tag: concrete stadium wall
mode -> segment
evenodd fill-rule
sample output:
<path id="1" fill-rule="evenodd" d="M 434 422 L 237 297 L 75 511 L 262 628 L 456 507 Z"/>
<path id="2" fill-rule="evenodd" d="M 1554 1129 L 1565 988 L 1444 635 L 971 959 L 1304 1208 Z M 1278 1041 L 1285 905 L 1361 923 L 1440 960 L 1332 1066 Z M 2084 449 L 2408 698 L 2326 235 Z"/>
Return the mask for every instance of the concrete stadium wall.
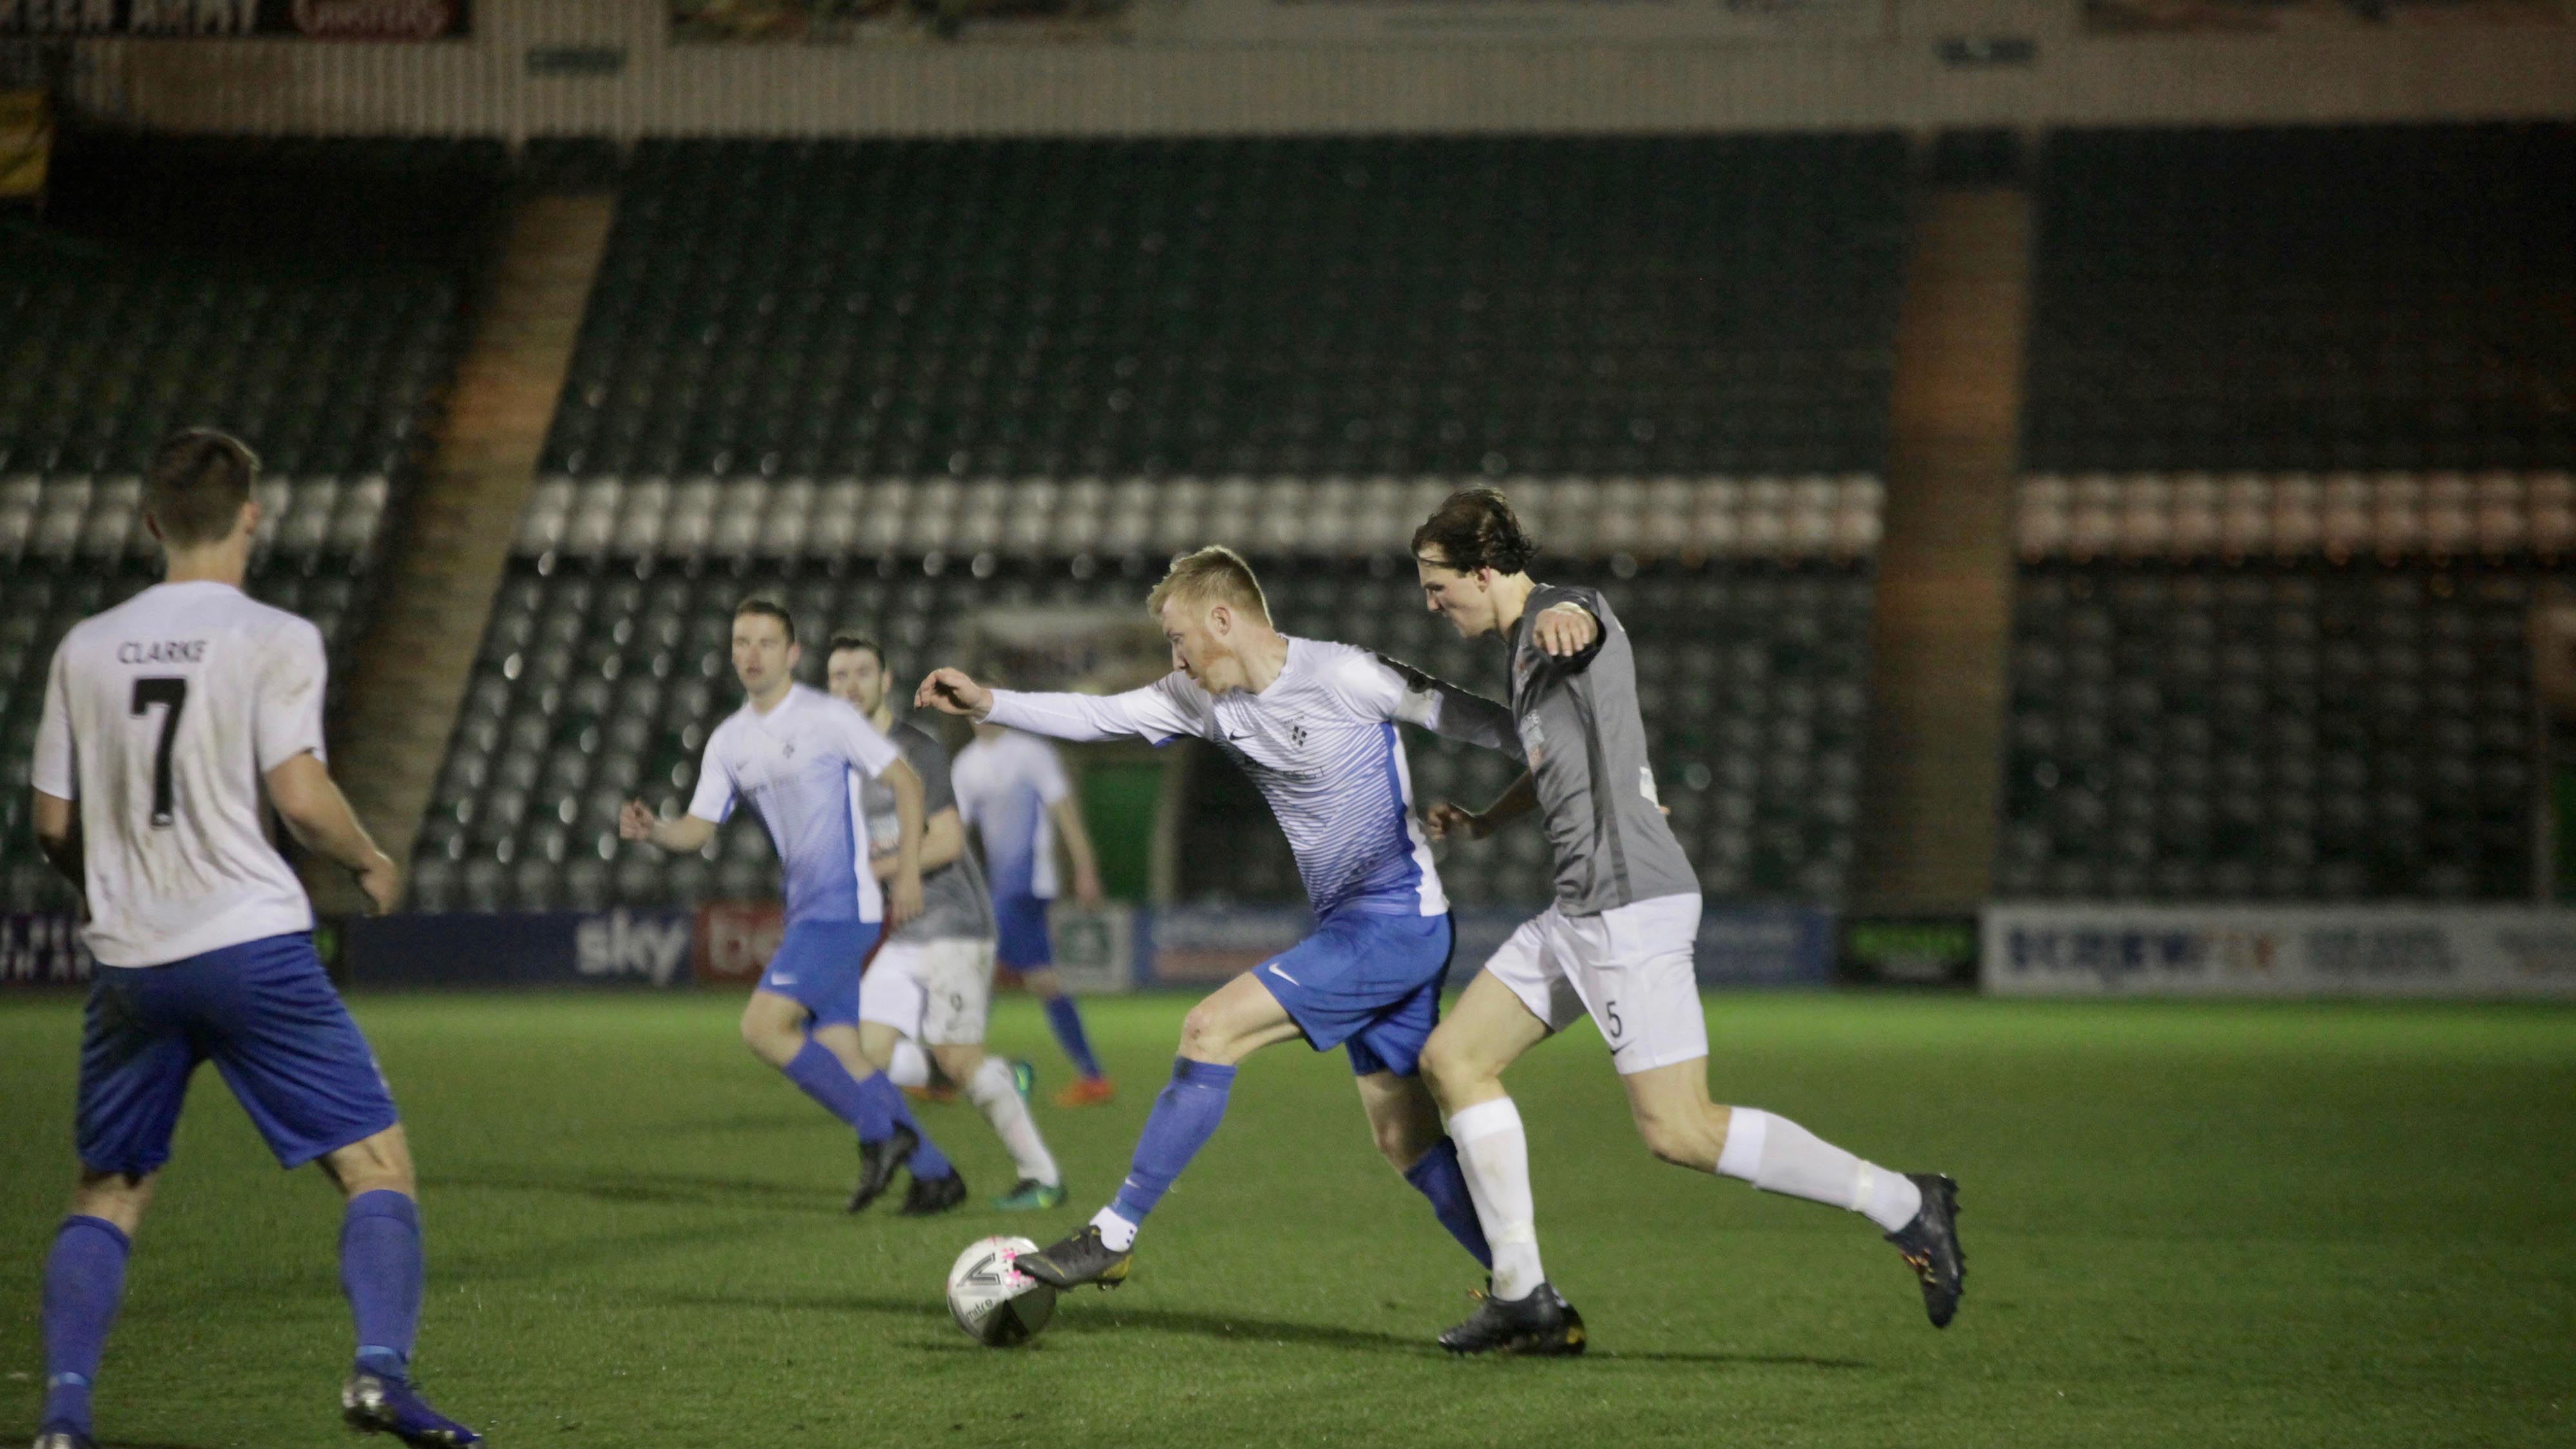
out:
<path id="1" fill-rule="evenodd" d="M 2417 28 L 2295 36 L 2148 39 L 2083 35 L 2074 0 L 1890 0 L 1871 38 L 1638 44 L 908 45 L 670 45 L 661 0 L 487 0 L 468 40 L 421 44 L 126 40 L 78 41 L 74 100 L 94 113 L 171 130 L 546 135 L 1218 134 L 1268 132 L 1745 130 L 2139 123 L 2457 120 L 2576 114 L 2576 27 Z M 1940 60 L 1941 41 L 2021 36 L 2037 46 L 2029 65 L 1957 69 Z M 613 75 L 530 75 L 530 51 L 565 46 L 613 48 L 623 63 Z"/>

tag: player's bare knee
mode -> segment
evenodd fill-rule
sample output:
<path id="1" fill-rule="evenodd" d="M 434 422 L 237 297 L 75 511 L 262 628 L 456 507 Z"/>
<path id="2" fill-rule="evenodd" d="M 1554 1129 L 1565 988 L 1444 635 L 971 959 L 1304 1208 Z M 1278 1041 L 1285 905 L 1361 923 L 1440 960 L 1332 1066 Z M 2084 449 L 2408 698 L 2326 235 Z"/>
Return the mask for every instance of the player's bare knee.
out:
<path id="1" fill-rule="evenodd" d="M 892 1028 L 876 1022 L 865 1022 L 853 1033 L 846 1028 L 816 1030 L 812 1037 L 842 1056 L 855 1075 L 865 1075 L 860 1064 L 867 1070 L 883 1070 L 891 1065 L 901 1036 Z M 846 1039 L 848 1050 L 842 1050 Z"/>
<path id="2" fill-rule="evenodd" d="M 1418 1057 L 1418 1071 L 1425 1085 L 1436 1097 L 1444 1095 L 1460 1067 L 1459 1054 L 1451 1044 L 1444 1041 L 1436 1033 L 1425 1044 Z"/>
<path id="3" fill-rule="evenodd" d="M 1428 1139 L 1416 1123 L 1403 1120 L 1373 1122 L 1375 1142 L 1380 1153 L 1399 1174 L 1409 1172 L 1431 1148 L 1437 1136 Z"/>
<path id="4" fill-rule="evenodd" d="M 407 1164 L 398 1169 L 391 1168 L 373 1169 L 339 1175 L 338 1184 L 344 1198 L 354 1198 L 370 1192 L 391 1191 L 409 1197 L 417 1197 L 416 1181 Z"/>
<path id="5" fill-rule="evenodd" d="M 347 1199 L 376 1191 L 392 1191 L 416 1197 L 416 1179 L 405 1136 L 399 1125 L 324 1155 L 319 1164 Z"/>
<path id="6" fill-rule="evenodd" d="M 1184 1019 L 1178 1054 L 1195 1061 L 1223 1062 L 1223 1050 L 1231 1044 L 1234 1034 L 1224 1011 L 1210 998 L 1194 1006 Z"/>
<path id="7" fill-rule="evenodd" d="M 1424 1082 L 1445 1111 L 1454 1113 L 1461 1104 L 1479 1100 L 1478 1090 L 1495 1075 L 1487 1071 L 1470 1044 L 1459 1040 L 1445 1039 L 1435 1032 L 1422 1051 L 1419 1061 L 1419 1069 Z"/>
<path id="8" fill-rule="evenodd" d="M 794 1057 L 803 1044 L 803 1032 L 780 1019 L 755 1000 L 741 1018 L 740 1029 L 743 1042 L 753 1054 L 772 1066 L 783 1066 Z"/>
<path id="9" fill-rule="evenodd" d="M 131 1237 L 136 1230 L 152 1195 L 155 1178 L 153 1174 L 133 1175 L 111 1172 L 99 1172 L 84 1168 L 76 1183 L 69 1208 L 73 1215 L 93 1217 L 112 1223 Z"/>
<path id="10" fill-rule="evenodd" d="M 796 1055 L 771 1032 L 746 1025 L 743 1035 L 746 1047 L 760 1060 L 773 1067 L 783 1067 Z"/>

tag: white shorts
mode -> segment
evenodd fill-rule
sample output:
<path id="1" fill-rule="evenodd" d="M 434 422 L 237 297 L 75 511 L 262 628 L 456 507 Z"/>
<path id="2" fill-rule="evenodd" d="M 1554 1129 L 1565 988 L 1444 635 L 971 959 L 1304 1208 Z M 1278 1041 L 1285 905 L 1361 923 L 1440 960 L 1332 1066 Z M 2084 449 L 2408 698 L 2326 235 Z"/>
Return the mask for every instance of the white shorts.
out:
<path id="1" fill-rule="evenodd" d="M 1566 916 L 1555 906 L 1520 926 L 1483 968 L 1509 989 L 1553 1032 L 1565 1029 L 1588 1012 L 1611 1047 L 1615 1069 L 1625 1075 L 1708 1056 L 1706 1024 L 1696 982 L 1693 951 L 1703 903 L 1697 894 L 1679 894 L 1641 901 L 1592 916 Z"/>
<path id="2" fill-rule="evenodd" d="M 925 1046 L 974 1045 L 984 1041 L 995 960 L 995 944 L 987 939 L 949 938 L 917 942 L 887 942 L 877 951 L 860 984 L 859 1020 L 890 1026 Z"/>

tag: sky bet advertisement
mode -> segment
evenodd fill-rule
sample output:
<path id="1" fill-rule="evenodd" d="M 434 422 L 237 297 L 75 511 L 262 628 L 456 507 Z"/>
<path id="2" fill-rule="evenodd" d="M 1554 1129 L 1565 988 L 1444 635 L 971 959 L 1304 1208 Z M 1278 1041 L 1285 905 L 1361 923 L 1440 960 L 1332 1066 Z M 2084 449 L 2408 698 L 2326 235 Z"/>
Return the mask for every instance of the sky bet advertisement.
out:
<path id="1" fill-rule="evenodd" d="M 696 909 L 625 908 L 591 911 L 406 913 L 340 922 L 336 950 L 324 950 L 351 987 L 709 988 L 748 990 L 777 946 L 783 927 L 777 902 L 710 902 Z M 1072 990 L 1089 995 L 1160 985 L 1199 989 L 1222 981 L 1293 944 L 1312 928 L 1302 908 L 1188 904 L 1150 910 L 1114 905 L 1090 912 L 1059 906 L 1050 925 L 1060 972 Z M 1793 908 L 1731 908 L 1710 911 L 1703 919 L 1696 955 L 1703 986 L 1804 986 L 1824 983 L 1831 963 L 1834 920 L 1831 913 Z M 92 964 L 69 914 L 0 916 L 0 985 L 72 985 L 87 981 Z M 1458 912 L 1458 948 L 1449 983 L 1459 988 L 1524 918 L 1524 912 L 1488 910 Z"/>
<path id="2" fill-rule="evenodd" d="M 593 912 L 473 913 L 418 913 L 352 920 L 345 931 L 344 960 L 350 983 L 358 987 L 618 986 L 660 988 L 689 985 L 695 921 L 688 910 L 619 909 Z"/>

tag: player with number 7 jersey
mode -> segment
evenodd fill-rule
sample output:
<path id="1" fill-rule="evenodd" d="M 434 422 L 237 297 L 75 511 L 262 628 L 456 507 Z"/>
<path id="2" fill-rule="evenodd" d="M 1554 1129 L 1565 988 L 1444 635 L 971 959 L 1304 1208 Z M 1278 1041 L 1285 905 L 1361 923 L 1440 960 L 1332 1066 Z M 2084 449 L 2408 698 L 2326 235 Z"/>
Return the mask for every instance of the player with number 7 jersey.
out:
<path id="1" fill-rule="evenodd" d="M 320 714 L 327 667 L 320 633 L 311 623 L 213 580 L 161 584 L 69 630 L 52 664 L 37 756 L 37 789 L 82 802 L 89 946 L 102 965 L 150 967 L 246 940 L 312 930 L 314 913 L 298 878 L 263 830 L 259 776 L 299 752 L 324 756 Z"/>
<path id="2" fill-rule="evenodd" d="M 315 917 L 297 876 L 265 832 L 267 804 L 304 845 L 348 868 L 379 910 L 399 897 L 398 871 L 358 823 L 323 763 L 324 646 L 314 625 L 241 592 L 260 511 L 250 495 L 258 460 L 238 439 L 191 429 L 157 449 L 146 482 L 147 518 L 168 554 L 168 580 L 69 630 L 52 663 L 30 777 L 37 839 L 56 868 L 83 892 L 97 971 L 86 1015 L 76 1102 L 77 1184 L 46 1263 L 43 1314 L 48 1393 L 36 1449 L 90 1449 L 92 1388 L 121 1296 L 131 1242 L 165 1163 L 194 1070 L 210 1059 L 285 1168 L 320 1162 L 346 1199 L 339 1263 L 359 1346 L 342 1394 L 342 1417 L 354 1428 L 450 1449 L 482 1442 L 475 1432 L 435 1412 L 411 1384 L 410 1361 L 425 1285 L 414 1173 L 395 1104 L 365 1039 L 329 981 L 311 940 Z"/>

